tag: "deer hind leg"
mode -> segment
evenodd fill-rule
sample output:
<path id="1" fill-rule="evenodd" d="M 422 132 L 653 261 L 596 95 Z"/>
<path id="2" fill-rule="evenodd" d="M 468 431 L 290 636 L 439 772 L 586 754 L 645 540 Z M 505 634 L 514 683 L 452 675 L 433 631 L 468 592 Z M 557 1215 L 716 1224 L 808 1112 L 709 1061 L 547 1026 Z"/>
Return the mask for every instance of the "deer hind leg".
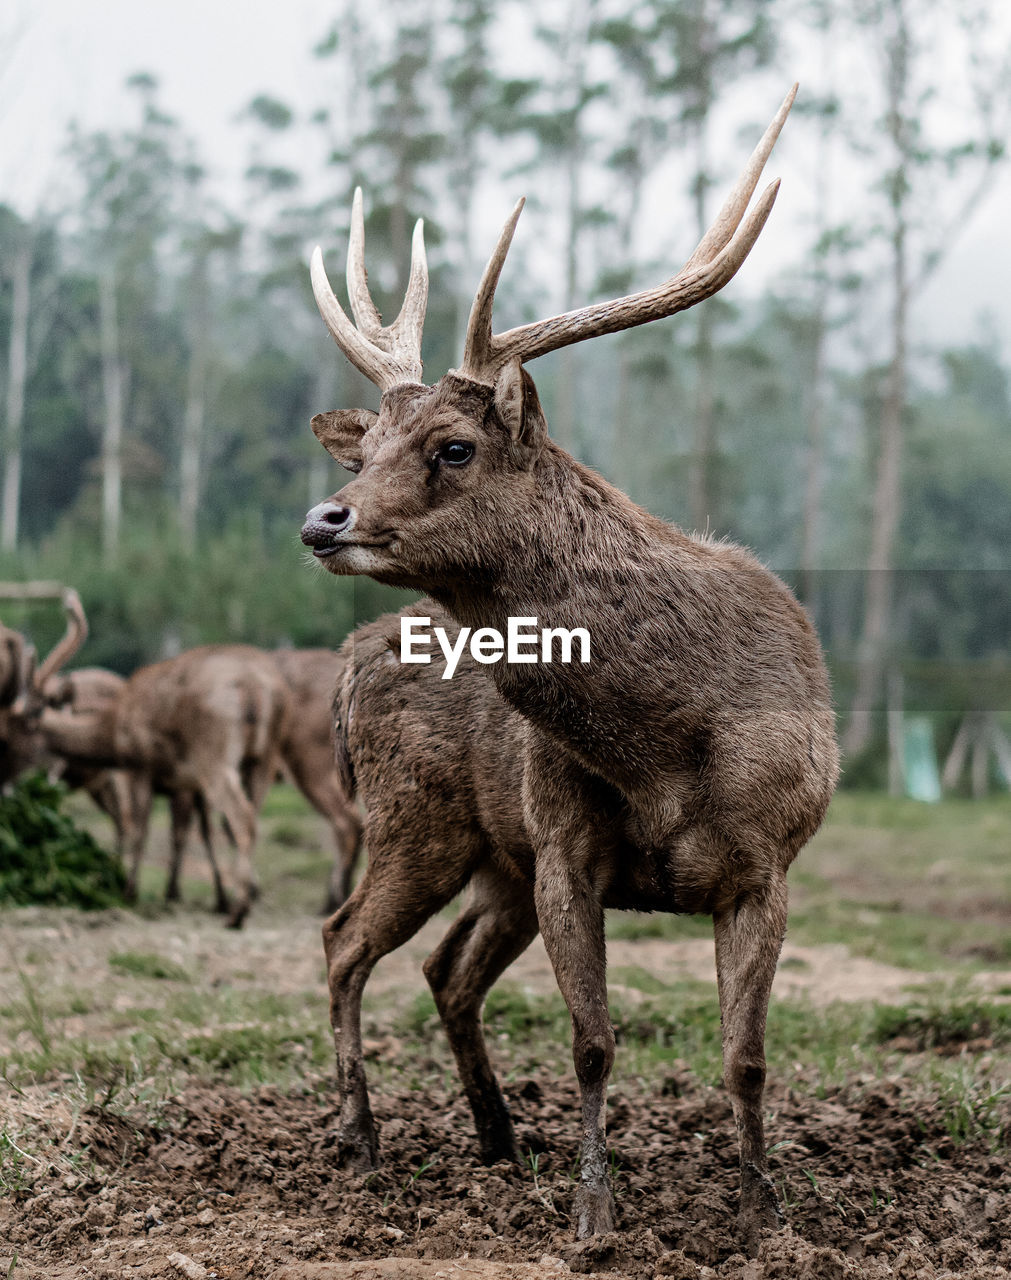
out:
<path id="1" fill-rule="evenodd" d="M 255 891 L 255 882 L 252 864 L 252 852 L 256 836 L 256 812 L 242 785 L 238 771 L 232 768 L 226 768 L 213 778 L 201 798 L 201 802 L 207 807 L 220 813 L 233 849 L 228 927 L 240 929 L 249 912 Z"/>
<path id="2" fill-rule="evenodd" d="M 779 875 L 760 892 L 743 896 L 733 907 L 714 915 L 716 958 L 722 1026 L 724 1081 L 732 1102 L 739 1142 L 741 1181 L 741 1199 L 736 1231 L 752 1257 L 756 1254 L 762 1228 L 781 1226 L 782 1217 L 775 1189 L 768 1175 L 763 1116 L 763 1100 L 766 1072 L 764 1045 L 766 1021 L 770 994 L 786 926 L 787 892 L 785 877 Z"/>
<path id="3" fill-rule="evenodd" d="M 330 814 L 334 843 L 334 860 L 331 867 L 325 913 L 329 914 L 338 909 L 351 893 L 354 872 L 360 857 L 362 838 L 362 823 L 353 808 L 340 799 Z"/>
<path id="4" fill-rule="evenodd" d="M 504 1159 L 519 1163 L 520 1157 L 507 1105 L 490 1061 L 481 1025 L 481 1009 L 488 991 L 504 970 L 529 944 L 538 932 L 532 886 L 488 862 L 474 873 L 465 907 L 441 943 L 424 964 L 424 972 L 436 1002 L 474 1118 L 482 1162 L 491 1164 Z"/>
<path id="5" fill-rule="evenodd" d="M 124 844 L 129 867 L 126 893 L 129 900 L 134 901 L 138 894 L 140 866 L 147 838 L 152 799 L 152 781 L 145 773 L 122 773 L 122 786 L 118 777 L 116 783 L 121 811 L 125 818 L 124 829 L 125 833 Z"/>
<path id="6" fill-rule="evenodd" d="M 374 834 L 370 840 L 370 859 L 364 876 L 343 906 L 324 924 L 322 932 L 330 997 L 330 1015 L 336 1055 L 340 1112 L 338 1126 L 338 1165 L 359 1171 L 378 1167 L 378 1135 L 368 1098 L 361 1039 L 361 999 L 366 982 L 377 961 L 413 936 L 424 922 L 449 902 L 462 887 L 471 869 L 464 859 L 453 859 L 454 849 L 438 850 L 439 858 L 426 858 L 413 841 L 391 842 Z"/>
<path id="7" fill-rule="evenodd" d="M 166 902 L 177 902 L 181 900 L 180 881 L 186 846 L 191 828 L 196 801 L 195 794 L 190 791 L 180 790 L 171 792 L 169 797 L 171 836 L 171 850 L 169 872 L 166 887 L 165 896 Z"/>
<path id="8" fill-rule="evenodd" d="M 230 911 L 230 905 L 215 848 L 211 817 L 203 797 L 198 795 L 195 799 L 202 840 L 209 865 L 210 865 L 215 895 L 214 912 L 220 915 L 227 915 Z"/>

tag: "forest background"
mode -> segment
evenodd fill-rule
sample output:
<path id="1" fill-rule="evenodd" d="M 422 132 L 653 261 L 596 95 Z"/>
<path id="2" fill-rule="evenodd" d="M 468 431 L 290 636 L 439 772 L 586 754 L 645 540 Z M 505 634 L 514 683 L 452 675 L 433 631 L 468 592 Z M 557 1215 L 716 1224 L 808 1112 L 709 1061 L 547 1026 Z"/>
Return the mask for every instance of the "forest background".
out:
<path id="1" fill-rule="evenodd" d="M 414 218 L 424 216 L 432 279 L 423 355 L 430 380 L 456 363 L 476 280 L 503 218 L 521 192 L 529 199 L 498 295 L 498 328 L 662 281 L 686 259 L 788 85 L 803 72 L 801 92 L 770 168 L 792 174 L 752 258 L 726 292 L 688 315 L 554 354 L 532 366 L 554 437 L 659 516 L 747 544 L 791 582 L 815 619 L 831 662 L 851 784 L 885 781 L 888 700 L 927 715 L 942 753 L 970 715 L 1007 728 L 1011 706 L 1011 433 L 1007 317 L 974 303 L 949 263 L 1002 188 L 1011 115 L 1011 39 L 999 0 L 549 0 L 396 0 L 370 7 L 349 2 L 305 38 L 315 70 L 296 103 L 278 93 L 264 64 L 261 89 L 235 105 L 226 125 L 242 178 L 228 181 L 147 68 L 131 70 L 125 115 L 114 127 L 87 128 L 68 114 L 57 182 L 32 197 L 0 163 L 0 579 L 56 578 L 82 593 L 92 632 L 78 661 L 123 671 L 204 641 L 330 646 L 397 598 L 365 580 L 336 580 L 307 564 L 297 536 L 305 510 L 345 482 L 307 427 L 312 413 L 341 405 L 376 405 L 377 393 L 335 350 L 313 306 L 306 263 L 319 240 L 335 283 L 343 266 L 352 189 L 364 186 L 370 282 L 388 316 L 400 306 Z M 62 629 L 55 606 L 3 604 L 3 618 L 46 647 Z M 0 79 L 16 65 L 26 26 L 0 25 Z M 986 273 L 1011 295 L 1011 254 L 987 261 Z M 944 313 L 971 317 L 953 334 Z"/>

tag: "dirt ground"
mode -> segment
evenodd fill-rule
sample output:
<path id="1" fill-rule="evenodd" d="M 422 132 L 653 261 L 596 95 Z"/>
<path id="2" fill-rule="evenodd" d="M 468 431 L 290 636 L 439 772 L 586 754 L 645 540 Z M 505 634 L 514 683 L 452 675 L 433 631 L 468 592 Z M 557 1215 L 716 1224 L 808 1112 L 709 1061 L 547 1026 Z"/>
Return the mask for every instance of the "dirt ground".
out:
<path id="1" fill-rule="evenodd" d="M 527 1167 L 479 1166 L 465 1104 L 441 1091 L 384 1090 L 373 1098 L 382 1133 L 384 1168 L 370 1177 L 348 1176 L 334 1168 L 334 1110 L 320 1093 L 193 1087 L 172 1100 L 158 1128 L 93 1108 L 78 1117 L 77 1141 L 88 1144 L 101 1176 L 39 1181 L 0 1206 L 0 1232 L 23 1280 L 139 1277 L 259 1277 L 292 1280 L 356 1277 L 482 1277 L 509 1280 L 574 1272 L 607 1272 L 629 1277 L 703 1277 L 932 1280 L 952 1276 L 990 1280 L 1011 1276 L 1011 1159 L 977 1146 L 952 1144 L 934 1106 L 884 1081 L 813 1099 L 776 1084 L 769 1097 L 778 1142 L 770 1160 L 786 1206 L 787 1227 L 766 1237 L 757 1260 L 741 1257 L 732 1233 L 737 1185 L 734 1127 L 726 1097 L 674 1069 L 659 1091 L 616 1090 L 608 1108 L 619 1213 L 618 1232 L 583 1244 L 572 1243 L 569 1223 L 576 1152 L 575 1081 L 527 1077 L 507 1086 L 523 1149 L 535 1153 Z M 34 1104 L 39 1124 L 53 1131 L 73 1121 L 40 1090 Z"/>
<path id="2" fill-rule="evenodd" d="M 778 1078 L 769 1091 L 772 1172 L 786 1208 L 786 1228 L 767 1237 L 757 1260 L 741 1257 L 733 1233 L 737 1188 L 735 1127 L 726 1097 L 675 1064 L 661 1084 L 617 1078 L 607 1116 L 620 1221 L 614 1235 L 575 1245 L 569 1222 L 577 1157 L 578 1115 L 575 1079 L 543 1072 L 506 1083 L 527 1166 L 480 1167 L 466 1103 L 436 1069 L 423 1090 L 403 1072 L 396 1039 L 369 1041 L 370 1075 L 394 1082 L 372 1086 L 385 1165 L 371 1177 L 349 1176 L 336 1168 L 330 1079 L 311 1079 L 289 1092 L 266 1086 L 250 1092 L 192 1081 L 160 1110 L 157 1124 L 95 1106 L 74 1109 L 58 1086 L 36 1085 L 6 1097 L 37 1135 L 89 1154 L 86 1172 L 41 1169 L 0 1205 L 0 1277 L 17 1254 L 12 1280 L 241 1277 L 299 1280 L 464 1277 L 511 1280 L 579 1273 L 650 1277 L 834 1280 L 840 1277 L 997 1280 L 1011 1275 L 1011 1152 L 951 1142 L 938 1101 L 902 1079 L 862 1079 L 821 1098 Z M 16 951 L 28 940 L 85 989 L 109 985 L 108 948 L 146 947 L 185 960 L 211 988 L 264 974 L 279 993 L 319 992 L 321 1018 L 326 1007 L 316 919 L 259 918 L 238 936 L 199 912 L 149 922 L 121 912 L 99 920 L 32 909 L 6 931 Z M 835 999 L 898 999 L 925 976 L 850 956 L 843 947 L 787 948 L 776 986 L 782 996 L 803 991 L 813 1011 Z M 647 939 L 610 945 L 611 966 L 633 964 L 667 976 L 714 977 L 710 942 Z M 381 963 L 368 990 L 375 1000 L 408 1000 L 422 988 L 420 961 L 446 927 L 433 920 L 411 944 Z M 538 942 L 510 973 L 510 979 L 534 994 L 553 989 L 550 967 Z M 109 999 L 118 1016 L 130 1018 L 129 985 Z M 68 1019 L 69 1028 L 83 1033 L 105 1011 Z M 1003 973 L 977 977 L 983 990 L 1010 981 Z M 1002 1125 L 1011 1132 L 1011 1103 L 1004 1099 Z M 642 993 L 621 987 L 619 998 L 634 1002 Z"/>

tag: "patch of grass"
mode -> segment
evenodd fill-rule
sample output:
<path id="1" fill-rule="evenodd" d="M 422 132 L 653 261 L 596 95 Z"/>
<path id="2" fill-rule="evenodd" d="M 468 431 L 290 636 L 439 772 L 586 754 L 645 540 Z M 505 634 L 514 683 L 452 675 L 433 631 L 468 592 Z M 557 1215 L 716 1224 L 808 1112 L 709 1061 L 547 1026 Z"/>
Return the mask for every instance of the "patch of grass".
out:
<path id="1" fill-rule="evenodd" d="M 111 953 L 108 960 L 110 968 L 132 976 L 155 979 L 188 982 L 192 980 L 187 970 L 175 962 L 153 953 L 129 951 Z"/>
<path id="2" fill-rule="evenodd" d="M 874 1036 L 880 1044 L 901 1038 L 909 1042 L 909 1047 L 915 1051 L 949 1047 L 984 1040 L 994 1045 L 1011 1044 L 1011 1006 L 991 1004 L 978 1000 L 964 1000 L 954 1002 L 896 1007 L 878 1007 L 874 1017 Z"/>
<path id="3" fill-rule="evenodd" d="M 978 1079 L 967 1064 L 960 1064 L 961 1069 L 944 1073 L 937 1082 L 938 1094 L 945 1126 L 952 1141 L 959 1144 L 975 1140 L 983 1140 L 992 1151 L 1006 1147 L 1011 1139 L 1011 1122 L 1008 1118 L 1011 1111 L 1011 1083 L 1005 1082 L 995 1085 L 988 1079 Z"/>

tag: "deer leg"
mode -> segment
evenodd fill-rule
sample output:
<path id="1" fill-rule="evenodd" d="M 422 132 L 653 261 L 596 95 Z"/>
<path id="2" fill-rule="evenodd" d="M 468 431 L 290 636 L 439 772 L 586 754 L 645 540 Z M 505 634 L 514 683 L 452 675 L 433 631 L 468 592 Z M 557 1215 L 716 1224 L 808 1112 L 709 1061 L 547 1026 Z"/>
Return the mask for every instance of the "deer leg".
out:
<path id="1" fill-rule="evenodd" d="M 490 1061 L 481 1025 L 481 1011 L 487 992 L 504 970 L 531 943 L 538 930 L 531 885 L 489 863 L 482 865 L 472 878 L 467 903 L 441 943 L 424 964 L 424 972 L 436 1002 L 474 1118 L 482 1162 L 489 1164 L 502 1160 L 521 1161 L 507 1105 Z"/>
<path id="2" fill-rule="evenodd" d="M 240 928 L 249 912 L 255 888 L 252 864 L 252 852 L 256 835 L 256 813 L 242 786 L 238 772 L 229 767 L 214 778 L 202 798 L 204 806 L 221 814 L 229 838 L 233 846 L 231 900 L 227 925 L 232 928 Z"/>
<path id="3" fill-rule="evenodd" d="M 371 855 L 365 875 L 342 907 L 324 924 L 322 932 L 330 997 L 330 1015 L 336 1055 L 340 1112 L 338 1127 L 338 1165 L 359 1171 L 378 1167 L 378 1136 L 368 1098 L 361 1039 L 361 1000 L 366 981 L 377 961 L 413 936 L 426 920 L 450 901 L 465 883 L 471 867 L 466 857 L 454 858 L 454 848 L 438 849 L 438 857 L 427 858 L 412 839 L 393 845 L 375 833 L 370 840 Z"/>
<path id="4" fill-rule="evenodd" d="M 763 1098 L 766 1073 L 764 1042 L 768 1002 L 785 931 L 787 914 L 787 890 L 785 877 L 777 877 L 762 892 L 745 895 L 731 908 L 713 915 L 722 1028 L 724 1081 L 733 1106 L 740 1150 L 741 1198 L 736 1230 L 752 1257 L 757 1252 L 761 1228 L 781 1226 L 782 1217 L 775 1189 L 768 1175 L 763 1120 Z"/>
<path id="5" fill-rule="evenodd" d="M 328 898 L 324 909 L 327 915 L 338 909 L 351 893 L 354 872 L 360 856 L 362 829 L 361 821 L 353 808 L 342 801 L 330 814 L 334 843 L 334 860 L 332 864 L 328 886 Z"/>
<path id="6" fill-rule="evenodd" d="M 215 897 L 214 913 L 227 916 L 231 908 L 215 850 L 211 819 L 203 798 L 198 795 L 196 802 L 202 840 L 212 875 Z"/>
<path id="7" fill-rule="evenodd" d="M 129 864 L 126 894 L 130 901 L 136 900 L 139 881 L 139 870 L 146 842 L 152 798 L 152 780 L 144 773 L 132 773 L 127 775 L 121 793 L 121 801 L 127 814 L 125 848 Z"/>
<path id="8" fill-rule="evenodd" d="M 196 801 L 195 794 L 189 791 L 180 790 L 171 792 L 169 799 L 171 827 L 171 850 L 169 872 L 166 887 L 165 896 L 166 902 L 177 902 L 181 899 L 180 884 L 180 876 Z"/>
<path id="9" fill-rule="evenodd" d="M 574 1205 L 578 1239 L 613 1230 L 615 1219 L 613 1195 L 608 1175 L 605 1128 L 606 1088 L 615 1053 L 615 1041 L 607 1004 L 603 895 L 613 853 L 599 795 L 599 783 L 570 759 L 560 758 L 553 747 L 537 745 L 528 758 L 524 779 L 524 808 L 536 855 L 535 902 L 539 926 L 561 992 L 571 1016 L 573 1059 L 580 1090 L 582 1121 L 581 1174 Z"/>

